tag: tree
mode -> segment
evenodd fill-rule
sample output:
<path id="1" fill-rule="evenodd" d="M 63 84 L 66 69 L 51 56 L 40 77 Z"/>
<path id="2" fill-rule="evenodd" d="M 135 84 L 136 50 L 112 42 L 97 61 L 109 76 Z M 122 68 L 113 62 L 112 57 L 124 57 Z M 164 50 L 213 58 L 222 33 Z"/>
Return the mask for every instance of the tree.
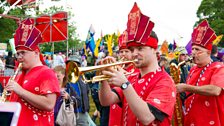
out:
<path id="1" fill-rule="evenodd" d="M 203 20 L 203 19 L 207 19 L 210 25 L 215 31 L 217 35 L 219 35 L 224 34 L 224 4 L 224 0 L 202 0 L 201 5 L 199 7 L 197 11 L 197 16 L 199 19 L 199 21 L 195 23 L 197 24 Z M 224 47 L 224 39 L 223 37 L 219 44 L 219 46 Z"/>
<path id="2" fill-rule="evenodd" d="M 6 18 L 2 17 L 1 19 L 0 17 L 0 42 L 3 43 L 8 43 L 8 41 L 9 39 L 13 38 L 13 34 L 18 26 L 16 20 L 8 18 Z M 24 17 L 24 11 L 22 9 L 18 8 L 12 10 L 7 14 L 9 15 L 14 16 L 16 15 L 18 17 Z M 8 5 L 6 5 L 0 8 L 0 10 L 1 15 L 4 11 L 5 7 L 8 7 Z"/>

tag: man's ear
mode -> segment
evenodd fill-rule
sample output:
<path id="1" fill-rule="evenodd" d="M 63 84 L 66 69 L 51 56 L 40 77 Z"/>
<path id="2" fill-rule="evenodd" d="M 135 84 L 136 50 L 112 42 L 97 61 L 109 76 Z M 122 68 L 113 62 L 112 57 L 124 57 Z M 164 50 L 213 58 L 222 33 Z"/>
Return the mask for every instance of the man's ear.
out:
<path id="1" fill-rule="evenodd" d="M 211 50 L 209 50 L 207 51 L 208 55 L 211 55 Z"/>
<path id="2" fill-rule="evenodd" d="M 36 49 L 34 50 L 35 54 L 37 54 L 39 57 L 39 53 L 40 53 L 38 49 Z"/>

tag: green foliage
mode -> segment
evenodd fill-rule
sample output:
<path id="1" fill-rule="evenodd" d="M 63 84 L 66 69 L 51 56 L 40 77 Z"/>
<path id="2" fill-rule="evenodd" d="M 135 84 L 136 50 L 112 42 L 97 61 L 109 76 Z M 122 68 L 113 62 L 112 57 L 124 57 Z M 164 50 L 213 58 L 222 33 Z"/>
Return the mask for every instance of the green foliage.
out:
<path id="1" fill-rule="evenodd" d="M 14 19 L 6 18 L 2 17 L 1 19 L 0 17 L 0 42 L 7 43 L 9 42 L 7 41 L 11 38 L 13 38 L 13 34 L 18 26 L 17 27 L 17 23 Z M 9 13 L 9 15 L 16 15 L 20 16 L 23 15 L 24 12 L 21 9 L 17 8 L 18 9 L 11 10 Z M 4 8 L 0 8 L 0 13 L 3 13 L 4 12 Z"/>
<path id="2" fill-rule="evenodd" d="M 199 22 L 195 23 L 197 24 L 203 20 L 203 19 L 207 19 L 210 25 L 215 31 L 217 35 L 219 35 L 224 34 L 224 0 L 202 0 L 200 7 L 198 8 L 197 15 L 198 19 L 199 17 Z M 224 47 L 224 39 L 223 37 L 219 44 L 219 46 Z"/>

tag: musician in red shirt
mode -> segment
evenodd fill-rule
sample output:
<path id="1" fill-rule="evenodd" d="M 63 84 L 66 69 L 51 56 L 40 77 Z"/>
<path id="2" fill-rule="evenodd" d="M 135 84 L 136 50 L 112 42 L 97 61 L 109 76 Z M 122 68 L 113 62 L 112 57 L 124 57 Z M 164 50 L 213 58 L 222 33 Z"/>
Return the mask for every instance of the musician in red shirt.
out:
<path id="1" fill-rule="evenodd" d="M 131 126 L 135 125 L 140 126 L 146 125 L 150 126 L 155 125 L 166 126 L 171 125 L 171 121 L 175 103 L 176 99 L 176 92 L 173 80 L 171 78 L 164 70 L 159 67 L 156 54 L 158 45 L 158 39 L 156 35 L 152 30 L 154 26 L 154 22 L 150 21 L 148 17 L 142 14 L 135 2 L 134 6 L 128 16 L 128 20 L 126 32 L 127 38 L 126 36 L 127 47 L 131 50 L 133 59 L 136 59 L 135 66 L 140 72 L 132 76 L 132 75 L 126 77 L 122 69 L 116 70 L 109 68 L 104 70 L 102 73 L 111 77 L 108 81 L 103 81 L 100 89 L 99 94 L 100 101 L 102 105 L 108 105 L 116 103 L 120 103 L 122 107 L 122 126 Z M 116 85 L 111 91 L 110 84 Z"/>
<path id="2" fill-rule="evenodd" d="M 206 20 L 204 20 L 195 28 L 192 34 L 192 53 L 193 61 L 196 65 L 191 69 L 186 82 L 188 84 L 177 84 L 177 92 L 186 92 L 185 111 L 184 126 L 211 126 L 209 125 L 218 126 L 224 126 L 224 108 L 223 104 L 224 100 L 224 94 L 223 90 L 224 86 L 224 67 L 223 63 L 219 62 L 213 62 L 210 56 L 212 48 L 212 43 L 216 38 L 215 32 L 211 28 Z"/>
<path id="3" fill-rule="evenodd" d="M 121 124 L 122 115 L 122 111 L 121 106 L 120 106 L 117 104 L 112 104 L 111 106 L 110 104 L 110 109 L 109 122 L 109 126 L 120 126 Z M 122 33 L 119 37 L 118 41 L 119 51 L 119 56 L 121 60 L 122 58 L 122 61 L 130 61 L 132 60 L 132 56 L 131 51 L 127 48 L 126 44 L 125 40 L 124 42 L 126 35 L 125 37 L 126 30 L 123 35 Z M 133 74 L 131 75 L 135 74 L 139 72 L 139 70 L 135 68 L 134 64 L 130 63 L 131 64 L 126 64 L 124 65 L 124 69 L 127 73 L 128 74 Z"/>
<path id="4" fill-rule="evenodd" d="M 23 21 L 22 22 L 19 27 L 16 31 L 15 36 L 15 45 L 17 52 L 17 58 L 18 62 L 22 64 L 22 70 L 21 74 L 17 76 L 16 80 L 11 80 L 6 86 L 6 90 L 10 91 L 12 92 L 11 97 L 8 99 L 13 102 L 19 102 L 22 107 L 18 123 L 18 126 L 54 126 L 54 114 L 53 110 L 55 105 L 56 99 L 59 94 L 59 85 L 55 74 L 53 70 L 44 65 L 43 57 L 41 56 L 40 51 L 38 47 L 38 43 L 42 41 L 41 33 L 34 25 L 34 21 L 28 18 Z"/>

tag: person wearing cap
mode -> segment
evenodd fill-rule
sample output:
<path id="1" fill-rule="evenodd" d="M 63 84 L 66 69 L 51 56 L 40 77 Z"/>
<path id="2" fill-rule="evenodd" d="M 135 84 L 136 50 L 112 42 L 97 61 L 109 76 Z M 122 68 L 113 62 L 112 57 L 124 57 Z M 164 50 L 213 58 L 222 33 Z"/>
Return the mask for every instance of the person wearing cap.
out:
<path id="1" fill-rule="evenodd" d="M 118 40 L 119 52 L 119 58 L 123 61 L 132 61 L 132 56 L 131 51 L 127 48 L 126 43 L 125 41 L 127 36 L 127 32 L 125 31 L 124 30 L 123 34 L 120 35 Z M 121 107 L 117 104 L 112 104 L 111 106 L 110 104 L 109 120 L 109 126 L 117 126 L 121 124 L 122 115 L 122 111 Z M 135 69 L 134 65 L 130 63 L 131 64 L 125 64 L 124 66 L 124 70 L 128 73 L 136 74 L 134 73 L 139 72 L 137 69 Z"/>
<path id="2" fill-rule="evenodd" d="M 169 62 L 171 63 L 169 64 L 173 63 L 177 65 L 182 62 L 187 60 L 187 49 L 186 51 L 185 47 L 178 47 L 174 50 L 175 56 L 175 58 Z M 186 63 L 180 66 L 181 73 L 180 76 L 181 76 L 180 81 L 180 83 L 185 83 L 186 81 L 186 79 L 188 75 L 188 67 Z"/>
<path id="3" fill-rule="evenodd" d="M 175 83 L 177 84 L 181 83 L 185 83 L 188 75 L 188 67 L 189 67 L 187 63 L 187 49 L 186 51 L 185 47 L 178 47 L 174 50 L 175 58 L 170 61 L 170 73 L 169 73 L 172 77 Z M 177 97 L 176 101 L 177 100 L 175 107 L 175 109 L 173 119 L 173 123 L 176 125 L 183 125 L 184 112 L 183 111 L 184 105 L 184 101 L 186 97 L 186 95 L 183 91 L 180 95 L 175 96 Z M 171 67 L 173 67 L 173 64 L 178 67 L 174 70 L 172 69 L 175 69 Z M 186 63 L 183 63 L 184 62 Z"/>
<path id="4" fill-rule="evenodd" d="M 76 83 L 68 82 L 75 90 L 77 94 L 81 99 L 81 104 L 78 109 L 75 110 L 76 113 L 78 113 L 79 118 L 77 118 L 76 123 L 78 126 L 89 126 L 89 124 L 94 123 L 89 119 L 89 115 L 88 113 L 90 108 L 89 103 L 89 99 L 88 95 L 89 91 L 89 85 L 84 82 L 81 76 L 80 76 L 77 82 Z M 75 55 L 70 55 L 70 56 L 66 62 L 66 72 L 69 68 L 68 64 L 69 62 L 73 62 L 75 63 L 80 67 L 82 62 L 81 61 L 81 56 Z"/>
<path id="5" fill-rule="evenodd" d="M 59 94 L 59 85 L 57 79 L 53 70 L 47 67 L 44 63 L 43 57 L 40 52 L 38 45 L 42 40 L 41 33 L 34 25 L 34 21 L 28 17 L 27 19 L 23 20 L 18 28 L 15 33 L 14 40 L 15 38 L 15 47 L 17 52 L 16 55 L 18 62 L 22 64 L 22 70 L 21 74 L 17 76 L 15 80 L 10 80 L 6 86 L 6 90 L 12 92 L 9 98 L 9 101 L 14 102 L 20 102 L 22 109 L 19 117 L 18 126 L 53 126 L 54 124 L 54 111 L 53 111 L 57 97 Z"/>
<path id="6" fill-rule="evenodd" d="M 197 66 L 192 67 L 190 71 L 187 79 L 186 84 L 178 84 L 176 87 L 178 92 L 186 92 L 187 97 L 185 101 L 185 111 L 184 126 L 207 126 L 211 125 L 218 126 L 224 126 L 224 108 L 223 104 L 224 100 L 224 90 L 223 92 L 224 84 L 224 65 L 219 62 L 213 62 L 210 56 L 212 48 L 212 43 L 217 37 L 215 33 L 208 23 L 207 20 L 203 20 L 193 31 L 192 36 L 192 55 L 193 61 Z"/>
<path id="7" fill-rule="evenodd" d="M 124 74 L 122 69 L 118 69 L 118 71 L 109 68 L 104 70 L 102 74 L 110 76 L 110 79 L 107 81 L 103 81 L 100 89 L 99 94 L 100 101 L 102 105 L 109 105 L 115 103 L 120 103 L 122 107 L 122 126 L 139 125 L 137 126 L 150 125 L 148 126 L 155 125 L 166 126 L 171 125 L 171 121 L 175 103 L 176 97 L 176 92 L 174 83 L 169 74 L 159 67 L 156 54 L 158 45 L 158 39 L 156 35 L 152 30 L 154 23 L 150 21 L 148 17 L 142 14 L 135 2 L 134 6 L 128 16 L 127 30 L 128 36 L 126 41 L 127 43 L 127 47 L 131 50 L 132 54 L 132 58 L 137 60 L 135 63 L 135 67 L 139 69 L 140 72 L 132 76 L 132 75 L 126 77 Z M 111 90 L 110 85 L 116 86 Z"/>

